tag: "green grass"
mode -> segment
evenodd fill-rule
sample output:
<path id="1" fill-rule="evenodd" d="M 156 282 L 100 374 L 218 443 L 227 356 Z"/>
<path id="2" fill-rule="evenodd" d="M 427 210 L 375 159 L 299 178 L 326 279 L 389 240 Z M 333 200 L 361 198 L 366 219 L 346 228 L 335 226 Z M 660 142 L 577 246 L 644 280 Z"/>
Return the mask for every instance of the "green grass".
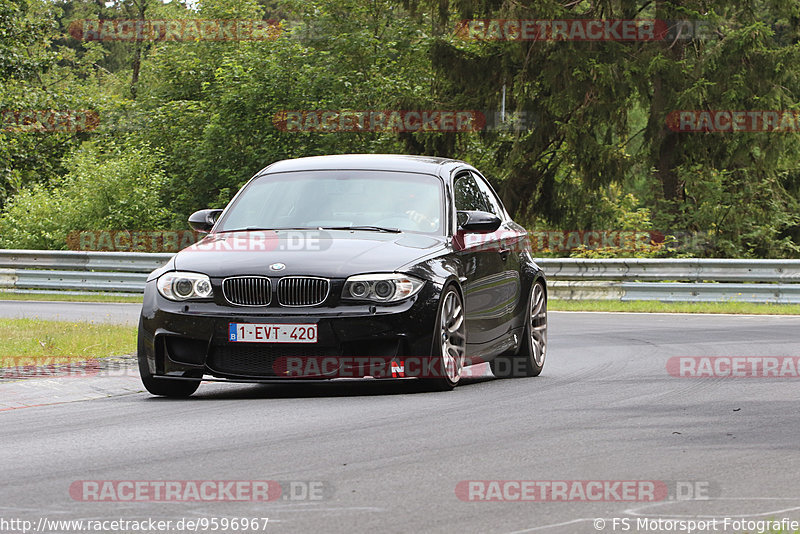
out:
<path id="1" fill-rule="evenodd" d="M 800 315 L 800 305 L 778 304 L 757 304 L 737 302 L 691 303 L 680 302 L 676 303 L 653 301 L 634 301 L 630 302 L 595 300 L 583 300 L 579 301 L 555 299 L 550 299 L 547 307 L 551 311 L 581 311 L 614 312 L 667 313 L 727 314 L 758 315 Z"/>
<path id="2" fill-rule="evenodd" d="M 7 367 L 25 365 L 35 365 L 39 362 L 52 363 L 71 362 L 133 353 L 136 349 L 136 328 L 124 326 L 104 324 L 48 321 L 37 319 L 0 319 L 0 363 L 0 367 Z"/>
<path id="3" fill-rule="evenodd" d="M 731 314 L 768 315 L 800 315 L 800 305 L 778 304 L 756 304 L 736 302 L 710 303 L 673 303 L 654 301 L 638 301 L 630 302 L 595 300 L 583 300 L 579 301 L 555 299 L 550 299 L 548 305 L 550 311 L 582 311 L 615 312 L 668 313 Z M 50 301 L 142 303 L 142 296 L 115 296 L 102 294 L 90 295 L 79 295 L 67 291 L 56 294 L 16 293 L 0 290 L 0 300 Z"/>
<path id="4" fill-rule="evenodd" d="M 131 303 L 142 303 L 142 295 L 124 296 L 120 296 L 108 295 L 99 293 L 95 295 L 77 294 L 67 291 L 55 294 L 18 293 L 7 291 L 0 291 L 0 300 L 48 301 L 87 302 L 108 302 Z"/>

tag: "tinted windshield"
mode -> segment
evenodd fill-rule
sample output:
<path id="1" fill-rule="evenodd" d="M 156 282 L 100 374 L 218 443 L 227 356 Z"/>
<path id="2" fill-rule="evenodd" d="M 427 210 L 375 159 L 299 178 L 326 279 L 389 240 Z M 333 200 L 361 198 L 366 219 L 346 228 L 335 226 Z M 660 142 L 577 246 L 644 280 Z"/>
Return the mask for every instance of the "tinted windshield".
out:
<path id="1" fill-rule="evenodd" d="M 442 234 L 442 181 L 435 176 L 394 172 L 372 171 L 314 171 L 270 174 L 255 179 L 242 191 L 221 221 L 216 231 L 230 231 L 249 228 L 258 229 L 289 228 L 334 228 L 356 226 L 372 226 L 412 232 Z"/>

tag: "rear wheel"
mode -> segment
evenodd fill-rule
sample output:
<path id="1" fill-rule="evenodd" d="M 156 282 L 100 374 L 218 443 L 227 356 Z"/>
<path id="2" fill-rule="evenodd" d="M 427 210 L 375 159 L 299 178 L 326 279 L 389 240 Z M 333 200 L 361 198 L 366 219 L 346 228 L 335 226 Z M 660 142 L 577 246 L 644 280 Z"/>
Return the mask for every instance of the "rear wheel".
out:
<path id="1" fill-rule="evenodd" d="M 453 286 L 449 286 L 444 292 L 440 300 L 432 355 L 436 361 L 436 377 L 425 379 L 432 389 L 443 390 L 452 390 L 460 380 L 466 358 L 466 332 L 464 307 L 460 294 Z"/>
<path id="2" fill-rule="evenodd" d="M 156 377 L 150 372 L 149 367 L 145 353 L 140 347 L 137 353 L 138 365 L 142 382 L 149 393 L 156 395 L 170 397 L 187 397 L 193 394 L 199 388 L 201 379 L 184 379 Z"/>
<path id="3" fill-rule="evenodd" d="M 502 354 L 490 362 L 490 366 L 494 375 L 499 378 L 518 377 L 534 377 L 540 374 L 544 365 L 547 346 L 547 304 L 545 291 L 543 283 L 537 281 L 532 287 L 528 302 L 525 327 L 521 346 L 516 354 Z"/>

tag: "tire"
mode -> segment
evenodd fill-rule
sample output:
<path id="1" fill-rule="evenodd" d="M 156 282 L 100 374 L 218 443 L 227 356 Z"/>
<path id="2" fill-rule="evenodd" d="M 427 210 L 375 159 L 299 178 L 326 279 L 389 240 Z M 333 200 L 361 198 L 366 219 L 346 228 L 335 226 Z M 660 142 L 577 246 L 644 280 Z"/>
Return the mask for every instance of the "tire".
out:
<path id="1" fill-rule="evenodd" d="M 466 358 L 466 335 L 465 312 L 462 298 L 454 286 L 450 285 L 444 290 L 440 299 L 437 315 L 431 354 L 435 361 L 436 377 L 424 379 L 428 388 L 439 391 L 446 391 L 451 390 L 459 383 Z"/>
<path id="2" fill-rule="evenodd" d="M 183 398 L 191 396 L 199 387 L 201 380 L 199 379 L 194 380 L 156 377 L 150 373 L 145 353 L 141 348 L 137 352 L 138 365 L 142 382 L 149 393 L 160 396 Z"/>
<path id="3" fill-rule="evenodd" d="M 536 281 L 532 286 L 528 301 L 525 327 L 522 342 L 516 354 L 505 353 L 490 361 L 490 366 L 494 375 L 499 378 L 533 377 L 539 376 L 543 369 L 545 361 L 547 345 L 547 302 L 544 284 Z"/>

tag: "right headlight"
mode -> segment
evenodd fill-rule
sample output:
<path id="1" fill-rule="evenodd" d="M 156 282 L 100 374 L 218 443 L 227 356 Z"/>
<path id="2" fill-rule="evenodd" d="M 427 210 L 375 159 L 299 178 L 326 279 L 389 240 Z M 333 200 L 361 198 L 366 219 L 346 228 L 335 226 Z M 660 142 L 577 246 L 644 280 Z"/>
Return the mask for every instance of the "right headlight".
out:
<path id="1" fill-rule="evenodd" d="M 212 293 L 212 288 L 210 280 L 208 276 L 200 273 L 180 272 L 169 272 L 162 275 L 158 278 L 156 283 L 159 293 L 164 297 L 170 300 L 177 301 L 182 301 L 196 299 L 207 299 L 211 297 Z"/>
<path id="2" fill-rule="evenodd" d="M 416 294 L 424 286 L 424 281 L 413 276 L 399 273 L 376 273 L 351 276 L 345 282 L 342 296 L 342 300 L 369 301 L 383 303 L 388 303 L 402 301 Z"/>

